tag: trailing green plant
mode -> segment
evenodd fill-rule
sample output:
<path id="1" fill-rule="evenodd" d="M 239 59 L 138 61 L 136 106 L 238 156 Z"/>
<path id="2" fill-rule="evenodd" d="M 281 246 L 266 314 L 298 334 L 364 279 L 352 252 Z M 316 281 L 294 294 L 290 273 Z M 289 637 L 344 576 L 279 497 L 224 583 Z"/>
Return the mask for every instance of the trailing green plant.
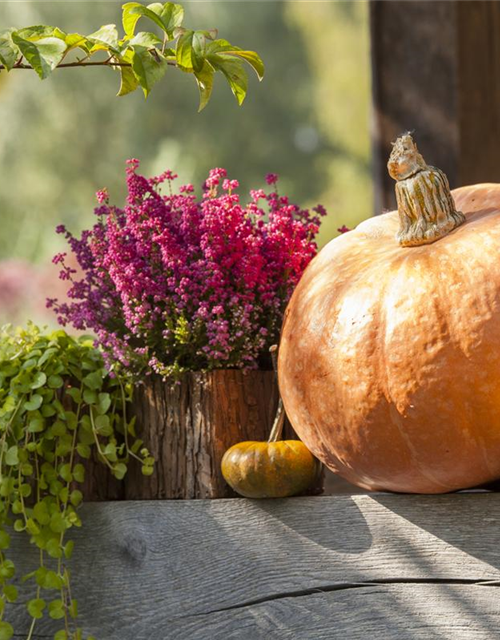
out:
<path id="1" fill-rule="evenodd" d="M 0 640 L 9 640 L 14 632 L 12 625 L 4 619 L 6 603 L 16 601 L 18 594 L 16 568 L 9 554 L 12 530 L 26 533 L 31 543 L 39 548 L 39 565 L 21 581 L 31 583 L 36 596 L 27 602 L 27 610 L 32 620 L 27 640 L 32 638 L 36 621 L 47 613 L 52 618 L 61 621 L 61 628 L 54 636 L 55 640 L 83 640 L 82 629 L 77 626 L 77 605 L 71 594 L 70 572 L 65 563 L 72 555 L 73 541 L 68 537 L 72 528 L 82 526 L 78 509 L 84 496 L 78 486 L 84 483 L 86 464 L 96 450 L 98 460 L 108 467 L 114 477 L 121 479 L 125 476 L 130 458 L 136 458 L 146 476 L 152 473 L 153 460 L 135 435 L 134 420 L 127 420 L 127 406 L 131 399 L 132 387 L 119 375 L 106 369 L 100 352 L 92 346 L 92 339 L 71 337 L 61 330 L 45 336 L 30 323 L 26 329 L 3 328 L 0 332 Z"/>
<path id="2" fill-rule="evenodd" d="M 184 10 L 182 6 L 171 2 L 142 5 L 136 1 L 124 4 L 122 18 L 124 33 L 121 38 L 115 24 L 105 25 L 88 36 L 77 33 L 66 33 L 54 26 L 38 25 L 19 29 L 11 28 L 0 32 L 0 70 L 33 69 L 43 81 L 56 69 L 92 66 L 106 66 L 118 71 L 122 79 L 118 95 L 122 96 L 134 91 L 140 86 L 147 97 L 154 85 L 163 78 L 169 66 L 194 75 L 200 92 L 200 110 L 204 108 L 210 99 L 215 72 L 220 72 L 226 79 L 237 101 L 241 105 L 247 93 L 248 79 L 243 62 L 248 63 L 262 80 L 265 66 L 257 53 L 243 50 L 224 39 L 217 39 L 218 30 L 195 30 L 183 27 Z M 136 31 L 137 22 L 142 18 L 146 18 L 156 31 Z"/>

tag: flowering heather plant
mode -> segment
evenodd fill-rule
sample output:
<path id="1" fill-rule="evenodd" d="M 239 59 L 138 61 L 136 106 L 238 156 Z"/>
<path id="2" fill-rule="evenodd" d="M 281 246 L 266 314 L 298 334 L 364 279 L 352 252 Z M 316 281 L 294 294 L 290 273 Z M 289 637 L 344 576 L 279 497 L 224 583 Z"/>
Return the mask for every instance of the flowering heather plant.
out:
<path id="1" fill-rule="evenodd" d="M 124 209 L 109 205 L 107 191 L 98 192 L 97 223 L 78 238 L 61 226 L 56 231 L 65 235 L 80 267 L 81 274 L 66 264 L 66 254 L 57 254 L 52 261 L 62 265 L 60 279 L 72 281 L 68 303 L 49 298 L 46 306 L 54 308 L 62 325 L 72 324 L 77 330 L 93 330 L 109 361 L 116 361 L 136 374 L 157 373 L 167 378 L 177 378 L 185 371 L 225 368 L 266 368 L 268 347 L 277 340 L 285 307 L 305 268 L 318 249 L 314 241 L 324 209 L 321 205 L 310 212 L 290 203 L 287 197 L 277 194 L 277 175 L 269 174 L 266 180 L 273 190 L 268 195 L 262 190 L 250 191 L 251 202 L 245 206 L 240 203 L 237 181 L 228 179 L 225 169 L 210 170 L 201 201 L 196 198 L 192 184 L 181 186 L 178 193 L 173 192 L 172 183 L 178 177 L 169 171 L 150 179 L 137 174 L 138 160 L 127 162 L 128 198 Z M 161 186 L 168 184 L 168 195 L 161 194 Z"/>

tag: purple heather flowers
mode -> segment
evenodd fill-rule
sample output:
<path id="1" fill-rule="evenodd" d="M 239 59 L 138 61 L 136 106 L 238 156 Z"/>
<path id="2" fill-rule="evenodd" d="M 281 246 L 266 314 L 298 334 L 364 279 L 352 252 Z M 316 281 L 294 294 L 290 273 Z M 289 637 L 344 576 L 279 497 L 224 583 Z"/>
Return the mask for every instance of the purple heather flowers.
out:
<path id="1" fill-rule="evenodd" d="M 138 160 L 129 160 L 127 168 L 128 198 L 124 209 L 110 205 L 106 190 L 98 192 L 97 223 L 78 238 L 59 225 L 56 232 L 64 234 L 79 266 L 78 271 L 65 264 L 65 254 L 55 255 L 54 262 L 61 265 L 60 278 L 72 281 L 67 303 L 50 298 L 46 305 L 54 308 L 60 324 L 94 332 L 110 364 L 115 361 L 136 374 L 158 373 L 166 378 L 177 379 L 183 372 L 221 368 L 266 368 L 268 347 L 277 341 L 285 307 L 305 268 L 318 250 L 314 241 L 324 209 L 321 205 L 311 212 L 300 208 L 275 190 L 267 195 L 263 190 L 250 191 L 250 204 L 241 205 L 237 180 L 229 180 L 224 169 L 210 170 L 201 201 L 196 198 L 192 185 L 184 185 L 174 194 L 171 183 L 178 177 L 169 171 L 150 180 L 138 174 Z M 277 175 L 269 174 L 265 180 L 276 190 Z M 166 181 L 169 194 L 163 195 L 159 189 Z"/>

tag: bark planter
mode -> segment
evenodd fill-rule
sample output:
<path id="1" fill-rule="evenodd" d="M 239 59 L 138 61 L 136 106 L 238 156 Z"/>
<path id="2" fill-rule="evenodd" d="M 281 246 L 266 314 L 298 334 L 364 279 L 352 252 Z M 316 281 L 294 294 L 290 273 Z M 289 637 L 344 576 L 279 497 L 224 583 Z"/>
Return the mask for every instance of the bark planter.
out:
<path id="1" fill-rule="evenodd" d="M 217 370 L 212 372 L 187 374 L 180 384 L 172 386 L 155 377 L 136 388 L 134 410 L 137 420 L 137 432 L 156 461 L 154 475 L 146 477 L 142 475 L 139 466 L 131 464 L 124 482 L 124 499 L 182 499 L 235 497 L 236 495 L 223 479 L 220 469 L 220 462 L 225 451 L 235 443 L 247 440 L 268 440 L 278 401 L 278 391 L 274 373 L 270 371 Z M 288 424 L 285 428 L 284 438 L 297 438 Z M 323 477 L 308 493 L 321 493 Z"/>

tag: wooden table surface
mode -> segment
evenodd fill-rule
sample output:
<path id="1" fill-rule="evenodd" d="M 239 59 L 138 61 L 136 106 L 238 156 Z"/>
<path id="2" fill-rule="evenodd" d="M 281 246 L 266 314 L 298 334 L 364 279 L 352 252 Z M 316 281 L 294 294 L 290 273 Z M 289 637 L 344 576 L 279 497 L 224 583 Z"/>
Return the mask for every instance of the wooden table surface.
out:
<path id="1" fill-rule="evenodd" d="M 92 503 L 82 509 L 83 528 L 75 533 L 75 553 L 70 565 L 83 628 L 99 640 L 255 640 L 264 639 L 415 640 L 493 640 L 500 637 L 500 493 L 469 493 L 440 496 L 418 496 L 379 494 L 254 501 L 236 500 Z M 30 621 L 21 602 L 10 606 L 7 617 L 16 624 L 16 638 L 25 638 Z M 15 539 L 13 554 L 24 572 L 36 566 L 36 551 L 27 553 L 26 542 Z M 41 620 L 33 639 L 48 638 L 59 623 Z"/>

